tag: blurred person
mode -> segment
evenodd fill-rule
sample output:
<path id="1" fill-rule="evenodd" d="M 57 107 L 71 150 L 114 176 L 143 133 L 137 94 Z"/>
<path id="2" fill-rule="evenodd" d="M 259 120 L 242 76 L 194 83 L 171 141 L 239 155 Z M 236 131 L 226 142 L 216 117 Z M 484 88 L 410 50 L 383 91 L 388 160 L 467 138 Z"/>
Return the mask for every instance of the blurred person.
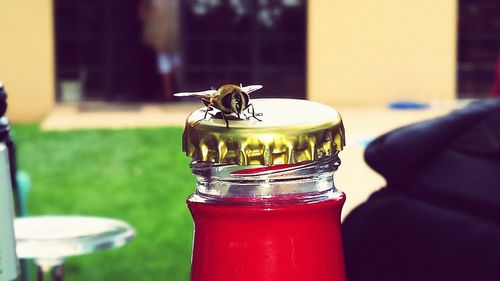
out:
<path id="1" fill-rule="evenodd" d="M 177 86 L 179 75 L 179 68 L 181 63 L 179 30 L 180 4 L 178 0 L 141 0 L 139 4 L 138 13 L 139 18 L 143 23 L 142 39 L 144 44 L 154 49 L 157 54 L 157 67 L 163 83 L 163 96 L 166 101 L 174 101 L 173 93 L 177 91 Z"/>

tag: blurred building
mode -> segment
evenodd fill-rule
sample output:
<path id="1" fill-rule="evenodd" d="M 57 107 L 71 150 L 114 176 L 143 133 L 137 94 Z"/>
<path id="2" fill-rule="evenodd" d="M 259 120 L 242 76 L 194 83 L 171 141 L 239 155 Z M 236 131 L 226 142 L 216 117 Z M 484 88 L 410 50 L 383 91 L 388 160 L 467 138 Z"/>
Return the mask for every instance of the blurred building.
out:
<path id="1" fill-rule="evenodd" d="M 184 90 L 199 90 L 224 83 L 259 83 L 265 85 L 264 96 L 307 98 L 335 105 L 362 105 L 383 104 L 396 100 L 412 100 L 423 101 L 486 96 L 493 76 L 493 65 L 499 50 L 499 29 L 498 4 L 492 0 L 397 1 L 393 0 L 371 1 L 241 0 L 181 0 L 179 38 L 182 48 L 182 72 L 178 87 Z M 141 23 L 137 18 L 138 0 L 8 0 L 0 2 L 3 15 L 0 19 L 0 79 L 11 93 L 9 114 L 15 121 L 22 122 L 41 120 L 56 103 L 91 101 L 120 102 L 148 102 L 161 100 L 158 94 L 161 84 L 155 73 L 155 53 L 141 43 Z"/>

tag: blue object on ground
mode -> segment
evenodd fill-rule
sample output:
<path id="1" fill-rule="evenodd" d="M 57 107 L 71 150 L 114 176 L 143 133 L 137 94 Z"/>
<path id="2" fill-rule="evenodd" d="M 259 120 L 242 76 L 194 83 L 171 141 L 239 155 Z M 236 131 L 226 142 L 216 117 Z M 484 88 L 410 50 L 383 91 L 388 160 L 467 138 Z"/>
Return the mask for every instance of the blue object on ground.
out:
<path id="1" fill-rule="evenodd" d="M 396 101 L 398 102 L 393 102 L 389 103 L 389 108 L 392 109 L 400 110 L 417 109 L 425 109 L 429 107 L 429 105 L 428 103 L 424 103 L 411 101 Z"/>

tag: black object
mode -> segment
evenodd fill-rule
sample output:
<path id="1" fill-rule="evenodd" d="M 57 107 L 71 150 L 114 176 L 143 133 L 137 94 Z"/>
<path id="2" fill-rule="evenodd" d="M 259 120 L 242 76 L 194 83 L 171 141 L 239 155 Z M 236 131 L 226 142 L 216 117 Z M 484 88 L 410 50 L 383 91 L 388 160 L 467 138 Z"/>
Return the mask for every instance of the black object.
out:
<path id="1" fill-rule="evenodd" d="M 2 83 L 0 83 L 0 117 L 2 117 L 5 115 L 7 108 L 7 104 L 6 99 L 7 101 L 7 95 L 4 89 L 4 87 Z"/>
<path id="2" fill-rule="evenodd" d="M 352 211 L 345 220 L 342 228 L 348 281 L 393 281 L 432 280 L 475 281 L 500 280 L 498 269 L 500 258 L 500 99 L 478 102 L 444 117 L 404 127 L 380 136 L 368 146 L 365 155 L 366 163 L 386 178 L 387 186 L 372 195 L 369 200 Z"/>
<path id="3" fill-rule="evenodd" d="M 7 94 L 2 83 L 0 81 L 0 142 L 6 142 L 6 140 L 9 139 L 10 121 L 4 116 L 7 110 Z"/>

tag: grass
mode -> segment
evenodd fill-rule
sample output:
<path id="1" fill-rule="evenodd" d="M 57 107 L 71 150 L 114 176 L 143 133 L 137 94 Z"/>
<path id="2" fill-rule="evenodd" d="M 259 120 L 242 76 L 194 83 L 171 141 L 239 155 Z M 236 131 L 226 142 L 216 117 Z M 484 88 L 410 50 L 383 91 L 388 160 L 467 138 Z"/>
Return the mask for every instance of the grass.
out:
<path id="1" fill-rule="evenodd" d="M 31 215 L 60 214 L 71 214 L 100 216 L 120 219 L 128 222 L 136 228 L 138 235 L 134 241 L 122 248 L 104 251 L 88 255 L 69 258 L 66 263 L 66 275 L 68 280 L 189 280 L 190 257 L 192 238 L 192 221 L 185 203 L 186 198 L 194 189 L 195 180 L 188 167 L 189 159 L 181 152 L 181 128 L 132 129 L 120 130 L 79 130 L 63 132 L 43 132 L 35 125 L 15 125 L 13 131 L 18 150 L 18 164 L 21 169 L 27 171 L 31 177 L 32 187 L 29 195 L 28 210 Z"/>

